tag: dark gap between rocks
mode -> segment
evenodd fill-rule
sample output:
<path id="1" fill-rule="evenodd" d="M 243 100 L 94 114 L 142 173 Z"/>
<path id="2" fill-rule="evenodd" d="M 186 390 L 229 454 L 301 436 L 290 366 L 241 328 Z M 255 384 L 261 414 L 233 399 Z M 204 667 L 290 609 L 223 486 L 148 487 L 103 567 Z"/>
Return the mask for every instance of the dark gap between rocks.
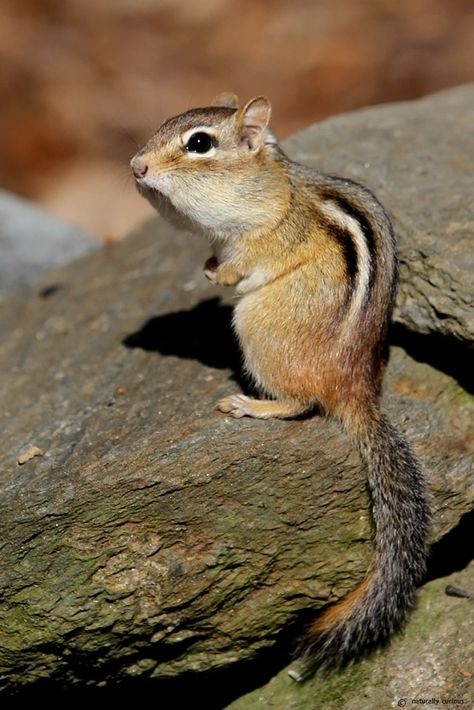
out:
<path id="1" fill-rule="evenodd" d="M 459 523 L 437 542 L 431 548 L 429 555 L 427 576 L 425 581 L 427 582 L 450 575 L 465 568 L 471 561 L 474 557 L 474 546 L 472 541 L 474 540 L 474 509 L 461 517 Z M 467 591 L 474 595 L 474 589 Z"/>
<path id="2" fill-rule="evenodd" d="M 291 651 L 295 649 L 296 641 L 303 631 L 299 621 L 297 626 L 292 626 L 281 634 L 272 647 L 263 651 L 254 659 L 234 664 L 227 668 L 199 673 L 182 673 L 175 679 L 160 680 L 141 677 L 119 682 L 111 686 L 101 687 L 94 685 L 94 675 L 95 658 L 83 659 L 83 666 L 88 675 L 84 679 L 84 686 L 69 688 L 59 679 L 40 680 L 26 688 L 19 689 L 8 697 L 0 695 L 0 703 L 3 710 L 26 708 L 43 703 L 52 710 L 56 708 L 83 708 L 87 703 L 96 706 L 121 708 L 145 702 L 158 710 L 222 710 L 239 697 L 263 685 L 291 661 Z M 106 675 L 111 679 L 118 674 L 120 667 L 109 664 Z M 128 662 L 139 662 L 139 658 L 129 657 Z M 148 650 L 146 659 L 154 658 L 154 654 Z M 163 656 L 157 652 L 156 659 L 160 660 Z"/>
<path id="3" fill-rule="evenodd" d="M 474 394 L 474 369 L 472 365 L 473 353 L 470 348 L 457 339 L 445 337 L 438 334 L 421 334 L 410 330 L 405 326 L 393 323 L 391 327 L 389 337 L 390 344 L 402 347 L 415 361 L 426 363 L 438 370 L 454 378 L 464 390 L 471 394 Z"/>

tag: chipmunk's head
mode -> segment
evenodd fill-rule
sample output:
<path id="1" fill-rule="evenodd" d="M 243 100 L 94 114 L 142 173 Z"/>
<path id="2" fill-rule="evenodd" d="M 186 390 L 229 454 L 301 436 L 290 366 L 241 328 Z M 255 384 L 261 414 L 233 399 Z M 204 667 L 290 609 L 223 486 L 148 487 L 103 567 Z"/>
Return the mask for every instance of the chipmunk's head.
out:
<path id="1" fill-rule="evenodd" d="M 268 128 L 271 112 L 270 102 L 264 97 L 255 98 L 239 109 L 237 96 L 226 93 L 218 96 L 210 107 L 194 109 L 165 121 L 144 147 L 132 158 L 131 165 L 139 191 L 165 216 L 187 227 L 196 228 L 215 237 L 223 237 L 257 228 L 265 224 L 278 213 L 279 202 L 287 200 L 288 184 L 284 173 L 274 160 L 278 152 L 276 140 Z"/>

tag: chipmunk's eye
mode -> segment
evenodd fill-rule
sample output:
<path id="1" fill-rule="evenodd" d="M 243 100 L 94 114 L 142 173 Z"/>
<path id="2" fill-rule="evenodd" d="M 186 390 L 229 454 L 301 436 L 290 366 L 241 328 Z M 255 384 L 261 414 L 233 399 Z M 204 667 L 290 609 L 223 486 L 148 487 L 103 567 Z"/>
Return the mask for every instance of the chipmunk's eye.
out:
<path id="1" fill-rule="evenodd" d="M 210 151 L 216 144 L 216 140 L 211 136 L 207 133 L 203 131 L 199 131 L 192 134 L 186 144 L 185 147 L 187 151 L 195 153 L 204 154 Z"/>

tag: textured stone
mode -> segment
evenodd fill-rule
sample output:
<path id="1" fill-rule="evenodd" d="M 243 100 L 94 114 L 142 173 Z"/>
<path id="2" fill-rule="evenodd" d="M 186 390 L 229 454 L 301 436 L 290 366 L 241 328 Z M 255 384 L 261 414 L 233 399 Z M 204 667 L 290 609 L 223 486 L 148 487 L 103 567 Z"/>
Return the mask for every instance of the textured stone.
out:
<path id="1" fill-rule="evenodd" d="M 9 334 L 0 345 L 2 419 L 1 424 L 0 584 L 4 602 L 0 610 L 0 662 L 2 687 L 10 689 L 46 678 L 58 684 L 80 685 L 138 677 L 169 678 L 180 673 L 222 668 L 253 657 L 305 609 L 317 608 L 345 592 L 363 573 L 371 553 L 368 503 L 361 464 L 336 424 L 315 417 L 301 421 L 234 421 L 213 410 L 215 400 L 238 387 L 237 353 L 228 328 L 229 307 L 221 304 L 201 274 L 205 245 L 157 221 L 123 242 L 75 263 L 4 303 L 0 313 L 1 331 Z M 469 441 L 473 404 L 452 378 L 413 360 L 396 347 L 389 369 L 385 405 L 416 448 L 427 471 L 437 510 L 433 534 L 436 539 L 451 529 L 473 502 Z M 19 467 L 16 458 L 33 444 L 44 452 Z"/>
<path id="2" fill-rule="evenodd" d="M 393 220 L 400 247 L 401 283 L 394 319 L 414 331 L 448 336 L 465 343 L 472 342 L 474 333 L 474 203 L 472 197 L 472 156 L 474 152 L 474 84 L 433 95 L 418 101 L 393 104 L 361 110 L 316 124 L 290 138 L 285 147 L 292 158 L 326 172 L 343 175 L 361 182 L 373 190 L 388 210 Z"/>
<path id="3" fill-rule="evenodd" d="M 245 695 L 226 707 L 232 710 L 318 710 L 357 710 L 361 708 L 422 707 L 451 707 L 472 708 L 474 697 L 473 661 L 474 657 L 474 617 L 472 613 L 472 599 L 447 596 L 445 590 L 449 584 L 465 590 L 474 589 L 474 562 L 467 568 L 431 582 L 420 592 L 417 607 L 404 634 L 394 638 L 389 648 L 326 678 L 323 684 L 318 676 L 302 685 L 295 684 L 284 669 L 263 687 Z"/>
<path id="4" fill-rule="evenodd" d="M 201 274 L 207 245 L 156 220 L 120 242 L 46 276 L 0 302 L 0 486 L 2 493 L 0 504 L 0 693 L 38 700 L 66 689 L 96 688 L 102 684 L 133 695 L 145 680 L 163 700 L 171 687 L 170 703 L 196 706 L 196 688 L 214 688 L 201 707 L 216 708 L 285 663 L 308 614 L 344 594 L 362 575 L 371 556 L 370 525 L 363 467 L 336 423 L 315 417 L 292 421 L 231 420 L 212 409 L 217 398 L 242 386 L 238 353 L 229 328 L 230 308 Z M 434 502 L 433 541 L 444 537 L 472 507 L 474 483 L 472 474 L 473 402 L 456 380 L 464 381 L 456 360 L 449 375 L 432 367 L 433 349 L 406 333 L 397 339 L 416 359 L 394 346 L 386 379 L 384 407 L 410 440 L 424 465 Z M 18 466 L 19 457 L 34 446 L 43 452 Z"/>

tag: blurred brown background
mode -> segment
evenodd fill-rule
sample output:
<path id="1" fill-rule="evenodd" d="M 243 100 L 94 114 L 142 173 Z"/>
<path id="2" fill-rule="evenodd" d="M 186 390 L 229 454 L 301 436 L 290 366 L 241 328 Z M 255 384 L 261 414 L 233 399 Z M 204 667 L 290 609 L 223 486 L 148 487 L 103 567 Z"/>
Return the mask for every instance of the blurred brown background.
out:
<path id="1" fill-rule="evenodd" d="M 205 104 L 221 90 L 235 90 L 244 100 L 265 92 L 274 104 L 273 128 L 280 137 L 332 114 L 380 102 L 414 98 L 446 87 L 474 80 L 474 0 L 0 0 L 0 186 L 36 200 L 101 238 L 119 236 L 150 210 L 135 193 L 128 167 L 129 158 L 164 118 L 193 106 Z"/>

